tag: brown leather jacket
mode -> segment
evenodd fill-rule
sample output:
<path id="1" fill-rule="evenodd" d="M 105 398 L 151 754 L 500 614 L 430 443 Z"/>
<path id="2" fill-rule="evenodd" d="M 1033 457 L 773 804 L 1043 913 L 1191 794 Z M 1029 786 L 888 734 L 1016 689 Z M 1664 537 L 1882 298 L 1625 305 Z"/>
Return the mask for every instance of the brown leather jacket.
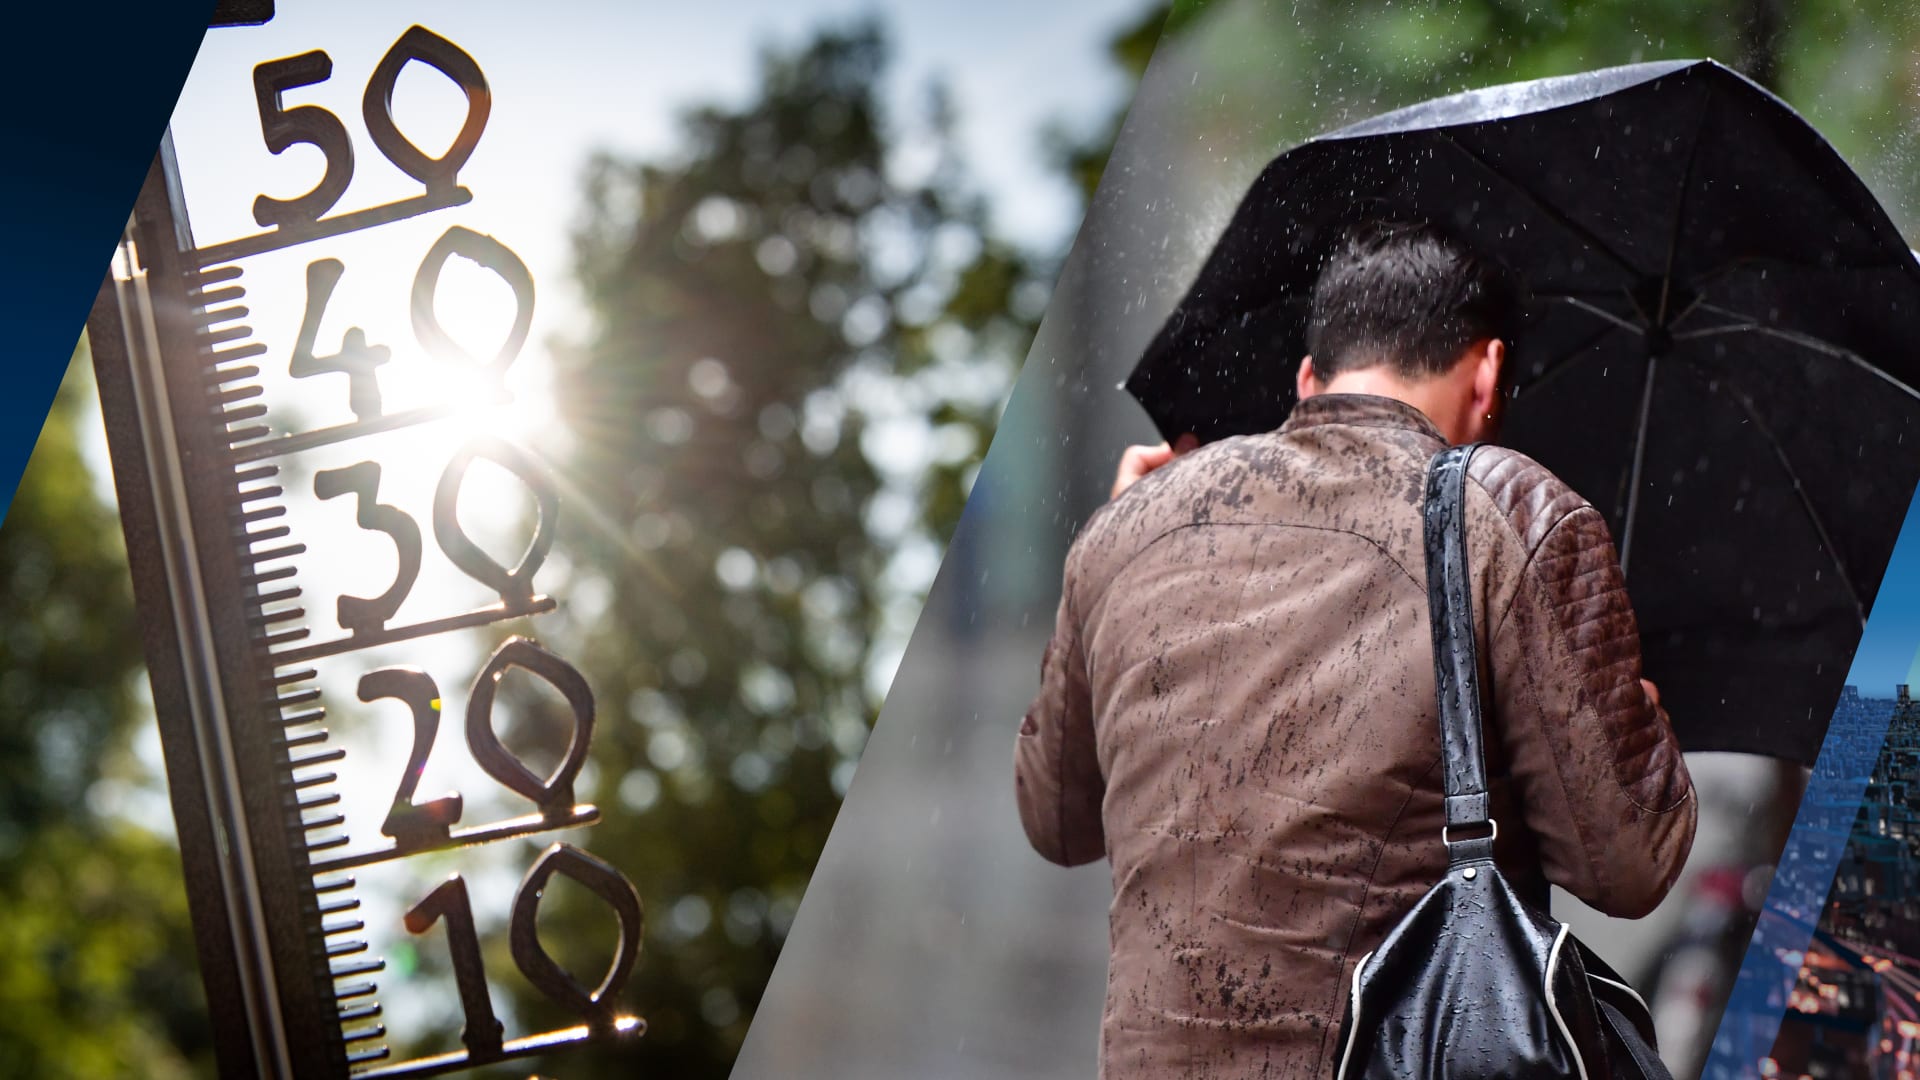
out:
<path id="1" fill-rule="evenodd" d="M 1112 859 L 1111 960 L 1101 1053 L 1106 1077 L 1318 1077 L 1332 1070 L 1345 983 L 1354 965 L 1444 872 L 1442 784 L 1420 508 L 1427 462 L 1445 440 L 1418 409 L 1382 396 L 1325 395 L 1302 402 L 1278 433 L 1218 441 L 1154 472 L 1094 516 L 1072 547 L 1040 692 L 1017 737 L 1016 782 L 1021 816 L 1035 849 L 1058 864 Z M 1690 780 L 1666 716 L 1643 692 L 1636 626 L 1604 518 L 1537 462 L 1491 446 L 1473 457 L 1466 499 L 1476 627 L 1482 646 L 1497 857 L 1513 882 L 1543 903 L 1549 881 L 1609 914 L 1639 917 L 1666 895 L 1691 845 L 1697 811 Z"/>

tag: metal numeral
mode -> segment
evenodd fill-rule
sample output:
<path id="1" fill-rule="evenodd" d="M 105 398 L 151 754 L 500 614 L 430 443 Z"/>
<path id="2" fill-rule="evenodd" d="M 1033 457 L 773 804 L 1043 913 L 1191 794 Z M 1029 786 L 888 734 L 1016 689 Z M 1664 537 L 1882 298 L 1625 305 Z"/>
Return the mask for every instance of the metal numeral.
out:
<path id="1" fill-rule="evenodd" d="M 510 951 L 518 968 L 531 984 L 557 1003 L 586 1019 L 593 1030 L 614 1030 L 619 1023 L 613 1001 L 630 976 L 640 953 L 644 913 L 633 885 L 611 865 L 563 841 L 549 846 L 529 869 L 515 894 L 509 924 Z M 466 884 L 456 873 L 408 910 L 403 922 L 411 933 L 424 934 L 437 922 L 445 920 L 450 954 L 466 1023 L 461 1037 L 469 1052 L 468 1065 L 501 1059 L 503 1027 L 492 1006 Z M 546 888 L 555 874 L 567 875 L 611 906 L 619 928 L 619 937 L 609 969 L 592 990 L 583 987 L 545 951 L 537 936 L 537 913 Z"/>
<path id="2" fill-rule="evenodd" d="M 467 705 L 467 739 L 474 758 L 488 774 L 507 787 L 529 799 L 547 813 L 569 809 L 573 802 L 573 781 L 584 764 L 593 729 L 595 709 L 592 693 L 583 675 L 569 663 L 526 638 L 514 637 L 501 644 L 474 680 Z M 574 725 L 566 754 L 551 776 L 542 780 L 502 745 L 492 726 L 492 713 L 498 685 L 508 668 L 517 666 L 543 679 L 560 692 L 573 712 Z"/>
<path id="3" fill-rule="evenodd" d="M 343 124 L 330 112 L 315 105 L 283 109 L 281 96 L 286 90 L 316 84 L 330 78 L 333 64 L 326 52 L 318 50 L 263 63 L 254 68 L 253 77 L 264 142 L 275 156 L 296 144 L 311 144 L 322 150 L 326 165 L 320 182 L 307 194 L 288 200 L 259 195 L 254 202 L 253 215 L 258 224 L 269 227 L 312 223 L 333 206 L 344 192 L 352 176 L 354 164 L 351 141 Z"/>
<path id="4" fill-rule="evenodd" d="M 414 724 L 414 739 L 410 756 L 395 794 L 391 810 L 381 826 L 381 832 L 405 845 L 447 841 L 450 827 L 461 819 L 464 798 L 457 792 L 418 805 L 412 801 L 437 735 L 441 714 L 440 693 L 434 680 L 426 672 L 412 668 L 385 668 L 366 673 L 358 683 L 359 700 L 370 703 L 383 698 L 399 699 L 410 708 Z"/>
<path id="5" fill-rule="evenodd" d="M 340 351 L 328 356 L 315 356 L 314 351 L 320 323 L 333 292 L 344 272 L 344 265 L 339 259 L 325 258 L 310 264 L 307 269 L 307 294 L 306 305 L 288 373 L 295 378 L 306 378 L 328 373 L 345 373 L 349 380 L 349 404 L 356 417 L 365 421 L 382 416 L 382 401 L 376 371 L 391 359 L 391 350 L 385 345 L 369 345 L 363 329 L 351 326 L 344 332 Z"/>
<path id="6" fill-rule="evenodd" d="M 504 1027 L 493 1011 L 468 892 L 462 877 L 455 873 L 410 909 L 404 917 L 405 927 L 413 934 L 424 934 L 436 921 L 445 920 L 449 951 L 465 1020 L 462 1040 L 469 1050 L 471 1064 L 496 1059 L 503 1047 Z"/>
<path id="7" fill-rule="evenodd" d="M 530 271 L 514 251 L 491 237 L 460 226 L 451 226 L 434 242 L 417 270 L 411 293 L 410 313 L 417 340 L 431 352 L 442 357 L 457 357 L 477 365 L 478 361 L 446 333 L 434 311 L 434 301 L 447 261 L 457 254 L 494 272 L 511 288 L 515 299 L 515 318 L 507 336 L 485 368 L 495 379 L 501 377 L 523 348 L 530 329 L 534 306 L 534 286 Z"/>
<path id="8" fill-rule="evenodd" d="M 529 603 L 533 595 L 532 579 L 552 547 L 560 503 L 553 479 L 533 457 L 511 444 L 495 438 L 481 437 L 467 444 L 449 461 L 437 486 L 433 506 L 433 526 L 436 539 L 443 552 L 462 572 L 495 590 L 508 605 Z M 537 517 L 533 536 L 519 562 L 510 569 L 500 564 L 470 539 L 457 518 L 458 496 L 470 465 L 481 457 L 494 462 L 519 478 L 535 497 Z"/>
<path id="9" fill-rule="evenodd" d="M 510 946 L 516 965 L 532 984 L 551 999 L 588 1020 L 596 1028 L 611 1028 L 616 1020 L 612 1002 L 629 977 L 639 955 L 643 916 L 639 897 L 630 882 L 609 864 L 563 841 L 547 848 L 527 873 L 515 895 L 509 929 Z M 570 877 L 592 891 L 612 908 L 619 924 L 620 939 L 611 965 L 595 989 L 588 991 L 548 955 L 537 938 L 536 914 L 546 886 L 555 873 Z"/>
<path id="10" fill-rule="evenodd" d="M 419 528 L 410 516 L 393 506 L 375 502 L 381 473 L 380 466 L 369 460 L 345 467 L 317 472 L 314 476 L 314 491 L 322 501 L 350 493 L 357 495 L 356 521 L 362 529 L 385 533 L 393 540 L 399 564 L 392 585 L 378 597 L 341 596 L 337 602 L 337 619 L 340 626 L 354 634 L 379 632 L 404 601 L 418 575 L 421 565 L 422 542 Z"/>
<path id="11" fill-rule="evenodd" d="M 491 97 L 484 74 L 471 56 L 450 41 L 417 24 L 409 28 L 384 55 L 369 80 L 363 98 L 363 116 L 370 137 L 383 154 L 409 176 L 421 182 L 431 195 L 449 192 L 455 186 L 457 174 L 473 152 L 490 114 Z M 416 59 L 446 74 L 466 95 L 468 112 L 462 127 L 448 150 L 439 158 L 429 157 L 400 132 L 392 115 L 392 96 L 402 67 Z"/>

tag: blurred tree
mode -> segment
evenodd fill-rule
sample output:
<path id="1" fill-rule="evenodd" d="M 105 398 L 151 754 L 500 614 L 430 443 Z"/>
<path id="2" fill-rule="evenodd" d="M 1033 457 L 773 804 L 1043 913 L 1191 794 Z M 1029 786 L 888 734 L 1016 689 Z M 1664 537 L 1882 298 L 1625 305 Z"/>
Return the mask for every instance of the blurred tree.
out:
<path id="1" fill-rule="evenodd" d="M 1479 86 L 1650 60 L 1710 57 L 1734 67 L 1791 102 L 1860 170 L 1900 224 L 1911 231 L 1920 207 L 1920 170 L 1912 168 L 1920 143 L 1913 115 L 1920 93 L 1920 9 L 1902 0 L 1716 0 L 1682 5 L 1636 0 L 1467 0 L 1451 4 L 1415 3 L 1357 6 L 1322 0 L 1277 4 L 1256 0 L 1178 0 L 1168 26 L 1203 52 L 1215 78 L 1209 98 L 1192 101 L 1198 147 L 1209 147 L 1213 160 L 1240 162 L 1235 186 L 1245 184 L 1256 146 L 1270 153 L 1330 128 L 1421 99 Z M 1260 108 L 1219 107 L 1223 89 L 1229 102 L 1260 103 Z"/>
<path id="2" fill-rule="evenodd" d="M 1131 103 L 1132 91 L 1146 71 L 1163 32 L 1179 32 L 1186 15 L 1170 19 L 1172 5 L 1162 1 L 1148 4 L 1138 18 L 1128 23 L 1108 41 L 1108 54 L 1115 67 L 1128 77 L 1128 91 L 1104 121 L 1089 133 L 1077 133 L 1059 120 L 1049 126 L 1043 136 L 1057 167 L 1068 177 L 1080 195 L 1083 206 L 1092 200 Z"/>
<path id="3" fill-rule="evenodd" d="M 0 778 L 0 1075 L 67 1078 L 184 1077 L 211 1072 L 211 1048 L 177 853 L 168 839 L 133 824 L 123 802 L 142 785 L 154 785 L 130 749 L 136 724 L 147 716 L 138 697 L 144 675 L 121 534 L 113 508 L 98 500 L 78 445 L 90 369 L 83 350 L 68 371 L 0 532 Z"/>
<path id="4" fill-rule="evenodd" d="M 577 443 L 564 467 L 573 507 L 558 544 L 576 567 L 569 590 L 616 598 L 553 636 L 588 675 L 601 705 L 590 796 L 612 809 L 591 845 L 616 857 L 648 903 L 647 949 L 627 997 L 651 1024 L 637 1048 L 568 1059 L 575 1075 L 630 1075 L 633 1055 L 666 1076 L 723 1076 L 736 1053 L 953 526 L 1002 399 L 1046 299 L 1029 260 L 992 237 L 984 205 L 969 193 L 952 145 L 952 110 L 935 87 L 923 116 L 896 123 L 881 104 L 889 43 L 874 23 L 827 30 L 800 47 L 764 55 L 758 96 L 744 107 L 700 107 L 685 115 L 682 153 L 643 163 L 601 155 L 590 164 L 576 246 L 578 271 L 596 326 L 590 338 L 560 357 L 559 393 Z M 585 898 L 570 916 L 556 894 L 558 948 L 595 902 Z"/>

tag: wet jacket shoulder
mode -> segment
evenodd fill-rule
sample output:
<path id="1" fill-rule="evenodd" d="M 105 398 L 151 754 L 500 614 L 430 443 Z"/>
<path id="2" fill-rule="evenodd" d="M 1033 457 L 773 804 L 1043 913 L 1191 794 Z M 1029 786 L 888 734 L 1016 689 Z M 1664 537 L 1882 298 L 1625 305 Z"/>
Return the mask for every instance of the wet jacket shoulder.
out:
<path id="1" fill-rule="evenodd" d="M 1042 655 L 1040 689 L 1022 723 L 1016 745 L 1015 792 L 1022 822 L 1033 848 L 1048 860 L 1068 867 L 1093 862 L 1107 855 L 1102 813 L 1105 780 L 1097 749 L 1089 674 L 1087 610 L 1102 596 L 1113 574 L 1134 555 L 1171 530 L 1208 517 L 1206 502 L 1183 497 L 1163 498 L 1159 492 L 1191 469 L 1205 469 L 1211 459 L 1236 452 L 1237 438 L 1209 445 L 1148 475 L 1094 513 L 1074 539 L 1065 564 L 1054 632 Z"/>
<path id="2" fill-rule="evenodd" d="M 1469 520 L 1491 578 L 1477 589 L 1492 605 L 1483 623 L 1488 643 L 1488 706 L 1499 724 L 1522 815 L 1540 846 L 1547 878 L 1603 912 L 1633 918 L 1650 911 L 1668 891 L 1692 843 L 1696 817 L 1691 783 L 1667 716 L 1644 692 L 1637 627 L 1608 526 L 1600 513 L 1543 466 L 1516 451 L 1488 446 L 1475 452 L 1470 469 Z M 1485 520 L 1475 521 L 1474 505 L 1485 497 Z"/>
<path id="3" fill-rule="evenodd" d="M 1246 1076 L 1253 1060 L 1269 1075 L 1325 1075 L 1351 969 L 1445 871 L 1444 806 L 1422 519 L 1427 462 L 1446 442 L 1428 418 L 1406 402 L 1366 395 L 1323 395 L 1300 403 L 1280 431 L 1213 443 L 1156 470 L 1093 516 L 1072 547 L 1039 688 L 1016 741 L 1014 778 L 1020 817 L 1034 848 L 1059 864 L 1112 861 L 1111 954 L 1102 1054 L 1109 1076 Z M 1642 690 L 1636 627 L 1604 519 L 1544 468 L 1515 452 L 1485 447 L 1474 456 L 1465 499 L 1475 632 L 1484 666 L 1490 806 L 1501 827 L 1494 853 L 1516 885 L 1542 901 L 1549 881 L 1613 915 L 1644 914 L 1668 891 L 1692 842 L 1695 800 L 1667 719 Z"/>
<path id="4" fill-rule="evenodd" d="M 1642 688 L 1637 627 L 1604 517 L 1542 465 L 1516 451 L 1488 445 L 1474 455 L 1467 503 L 1489 717 L 1499 728 L 1500 751 L 1494 754 L 1511 774 L 1523 822 L 1537 840 L 1546 877 L 1599 910 L 1625 917 L 1643 914 L 1664 897 L 1690 848 L 1695 824 L 1692 786 L 1668 719 Z M 1014 780 L 1028 838 L 1043 856 L 1069 866 L 1101 859 L 1107 850 L 1100 809 L 1105 788 L 1089 677 L 1095 635 L 1147 633 L 1148 627 L 1104 626 L 1094 616 L 1112 580 L 1138 553 L 1178 529 L 1233 518 L 1257 498 L 1262 512 L 1287 515 L 1286 503 L 1315 499 L 1309 479 L 1277 473 L 1269 462 L 1286 458 L 1271 435 L 1213 443 L 1143 479 L 1088 520 L 1067 558 L 1055 628 L 1042 662 L 1041 689 L 1021 726 Z M 1395 506 L 1376 523 L 1356 524 L 1358 531 L 1382 531 L 1382 551 L 1408 576 L 1425 582 L 1416 527 L 1425 460 L 1445 443 L 1412 409 L 1383 408 L 1378 399 L 1297 411 L 1302 421 L 1371 426 L 1382 456 L 1383 497 Z"/>

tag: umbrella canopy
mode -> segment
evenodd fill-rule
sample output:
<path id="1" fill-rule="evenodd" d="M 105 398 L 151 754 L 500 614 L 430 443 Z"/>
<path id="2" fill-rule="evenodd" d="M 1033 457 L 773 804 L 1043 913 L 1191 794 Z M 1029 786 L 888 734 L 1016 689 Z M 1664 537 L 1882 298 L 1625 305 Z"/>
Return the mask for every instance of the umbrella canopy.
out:
<path id="1" fill-rule="evenodd" d="M 1517 271 L 1532 291 L 1524 327 L 1510 350 L 1515 392 L 1502 440 L 1551 468 L 1609 517 L 1639 618 L 1644 655 L 1687 749 L 1748 751 L 1812 763 L 1920 473 L 1920 262 L 1874 198 L 1826 141 L 1781 100 L 1711 60 L 1643 64 L 1474 91 L 1418 104 L 1328 134 L 1281 154 L 1260 174 L 1193 284 L 1125 384 L 1170 439 L 1191 431 L 1205 440 L 1274 429 L 1291 408 L 1310 295 L 1319 268 L 1346 226 L 1373 217 L 1417 216 L 1444 225 Z"/>

